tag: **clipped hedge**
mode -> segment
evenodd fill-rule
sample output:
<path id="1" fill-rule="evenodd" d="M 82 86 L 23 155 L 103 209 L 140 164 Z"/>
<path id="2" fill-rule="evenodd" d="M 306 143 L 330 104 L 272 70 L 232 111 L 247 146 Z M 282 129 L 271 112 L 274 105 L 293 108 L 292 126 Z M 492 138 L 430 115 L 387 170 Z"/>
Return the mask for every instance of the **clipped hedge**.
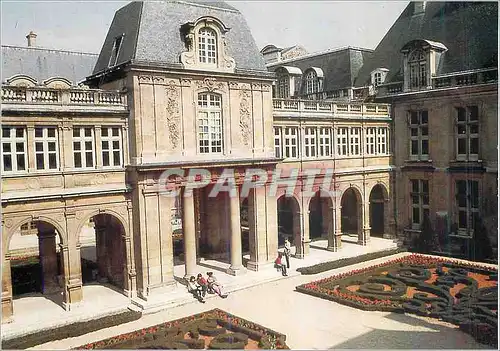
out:
<path id="1" fill-rule="evenodd" d="M 131 310 L 99 318 L 94 320 L 88 321 L 77 322 L 70 324 L 21 336 L 12 338 L 7 340 L 2 340 L 2 349 L 26 349 L 38 345 L 57 340 L 80 336 L 95 331 L 106 328 L 137 320 L 142 317 L 142 313 Z"/>
<path id="2" fill-rule="evenodd" d="M 371 260 L 388 256 L 403 252 L 406 252 L 406 249 L 399 248 L 393 249 L 379 252 L 375 252 L 361 255 L 360 256 L 344 258 L 338 260 L 326 262 L 307 267 L 298 268 L 297 271 L 304 275 L 311 275 L 316 274 L 335 269 L 360 263 Z"/>

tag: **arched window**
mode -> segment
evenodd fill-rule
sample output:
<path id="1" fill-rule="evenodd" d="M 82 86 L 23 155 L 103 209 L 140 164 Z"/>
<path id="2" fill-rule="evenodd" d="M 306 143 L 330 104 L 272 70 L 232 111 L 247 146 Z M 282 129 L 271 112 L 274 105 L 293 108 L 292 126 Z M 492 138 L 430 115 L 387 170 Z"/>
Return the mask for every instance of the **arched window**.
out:
<path id="1" fill-rule="evenodd" d="M 317 93 L 319 90 L 319 81 L 315 71 L 311 70 L 306 74 L 305 79 L 305 86 L 306 90 L 305 93 L 308 94 Z"/>
<path id="2" fill-rule="evenodd" d="M 282 71 L 277 74 L 277 98 L 283 98 L 281 99 L 289 98 L 290 94 L 290 78 L 287 72 Z"/>
<path id="3" fill-rule="evenodd" d="M 205 64 L 210 64 L 217 65 L 217 38 L 216 33 L 214 30 L 207 27 L 204 27 L 199 30 L 198 35 L 198 46 L 199 62 Z"/>
<path id="4" fill-rule="evenodd" d="M 222 112 L 221 105 L 221 95 L 210 93 L 200 93 L 198 96 L 198 128 L 199 150 L 200 153 L 221 153 L 223 146 Z"/>
<path id="5" fill-rule="evenodd" d="M 418 88 L 427 86 L 427 61 L 426 56 L 424 51 L 417 49 L 410 54 L 408 62 L 409 66 L 410 82 L 410 88 Z"/>

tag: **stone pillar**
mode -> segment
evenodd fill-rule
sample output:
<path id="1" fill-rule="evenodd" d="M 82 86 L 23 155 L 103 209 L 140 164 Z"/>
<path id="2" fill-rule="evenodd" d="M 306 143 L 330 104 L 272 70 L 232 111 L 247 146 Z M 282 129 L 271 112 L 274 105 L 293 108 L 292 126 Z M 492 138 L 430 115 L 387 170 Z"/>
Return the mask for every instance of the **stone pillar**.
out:
<path id="1" fill-rule="evenodd" d="M 267 250 L 266 254 L 268 263 L 273 263 L 277 256 L 278 246 L 278 217 L 277 200 L 275 194 L 271 194 L 270 189 L 270 185 L 267 183 L 263 191 L 266 199 L 266 203 L 265 216 L 264 220 L 267 228 L 267 236 L 264 240 L 266 242 Z M 265 232 L 257 232 L 256 236 L 265 236 L 266 234 Z M 259 188 L 255 189 L 257 195 L 259 191 Z"/>
<path id="2" fill-rule="evenodd" d="M 326 250 L 334 252 L 338 251 L 342 247 L 341 238 L 342 233 L 341 230 L 341 208 L 330 207 L 330 214 L 331 222 L 330 220 L 331 225 L 328 232 L 328 246 Z"/>
<path id="3" fill-rule="evenodd" d="M 395 233 L 395 226 L 393 202 L 388 199 L 384 199 L 384 233 L 383 237 L 386 238 L 390 239 L 392 238 L 396 238 Z"/>
<path id="4" fill-rule="evenodd" d="M 304 244 L 302 235 L 303 233 L 303 222 L 304 224 L 303 214 L 299 211 L 295 211 L 293 215 L 293 233 L 294 239 L 293 243 L 295 246 L 295 257 L 300 259 L 304 258 L 304 250 L 303 248 Z"/>
<path id="5" fill-rule="evenodd" d="M 365 246 L 369 243 L 370 239 L 370 233 L 371 229 L 370 225 L 369 208 L 369 201 L 365 201 L 365 202 L 361 207 L 361 217 L 360 221 L 362 225 L 360 229 L 360 227 L 358 227 L 358 244 Z"/>
<path id="6" fill-rule="evenodd" d="M 39 243 L 39 254 L 42 271 L 42 290 L 43 294 L 52 294 L 59 291 L 57 280 L 58 271 L 57 266 L 56 239 L 56 234 L 54 229 L 44 232 L 40 231 L 38 235 Z"/>
<path id="7" fill-rule="evenodd" d="M 5 254 L 2 266 L 2 290 L 1 294 L 2 314 L 2 323 L 10 322 L 12 318 L 13 312 L 12 287 L 10 257 L 8 254 Z"/>
<path id="8" fill-rule="evenodd" d="M 182 193 L 183 197 L 182 216 L 183 236 L 184 240 L 185 266 L 185 278 L 188 278 L 193 275 L 196 275 L 196 269 L 197 265 L 196 258 L 196 239 L 195 216 L 194 198 L 193 195 L 185 196 L 185 188 Z"/>
<path id="9" fill-rule="evenodd" d="M 98 226 L 96 222 L 95 232 L 96 238 L 96 258 L 98 269 L 98 281 L 103 283 L 107 282 L 108 278 L 107 269 L 107 260 L 106 235 L 107 235 L 106 231 L 106 227 L 102 226 Z"/>
<path id="10" fill-rule="evenodd" d="M 81 264 L 80 245 L 77 239 L 80 233 L 74 233 L 74 232 L 78 226 L 78 221 L 76 218 L 76 213 L 67 211 L 66 214 L 66 224 L 68 232 L 67 237 L 67 244 L 61 246 L 64 266 L 65 285 L 64 296 L 64 300 L 63 304 L 65 309 L 68 311 L 75 305 L 79 303 L 83 298 L 81 268 Z"/>
<path id="11" fill-rule="evenodd" d="M 240 207 L 239 190 L 236 185 L 236 192 L 235 196 L 229 196 L 230 227 L 230 231 L 231 239 L 230 238 L 231 246 L 230 244 L 231 250 L 230 255 L 231 265 L 227 271 L 227 273 L 232 275 L 236 275 L 240 274 L 244 272 L 242 261 L 241 229 L 240 212 Z"/>

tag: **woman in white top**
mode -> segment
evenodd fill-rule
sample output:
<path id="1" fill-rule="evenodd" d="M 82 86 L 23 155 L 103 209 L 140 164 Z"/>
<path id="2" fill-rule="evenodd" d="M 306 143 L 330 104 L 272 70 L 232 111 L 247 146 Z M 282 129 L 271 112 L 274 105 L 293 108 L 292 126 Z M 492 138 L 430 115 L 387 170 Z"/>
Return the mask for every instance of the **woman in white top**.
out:
<path id="1" fill-rule="evenodd" d="M 287 268 L 290 268 L 289 257 L 290 259 L 291 249 L 291 245 L 288 239 L 287 237 L 285 240 L 284 255 L 286 260 Z"/>
<path id="2" fill-rule="evenodd" d="M 205 302 L 202 295 L 202 289 L 200 285 L 196 282 L 196 278 L 193 276 L 191 276 L 187 284 L 188 290 L 189 292 L 193 294 L 195 298 L 197 298 L 200 302 L 205 303 Z"/>
<path id="3" fill-rule="evenodd" d="M 207 277 L 208 275 L 207 281 L 209 288 L 216 292 L 220 297 L 225 298 L 227 297 L 227 294 L 223 294 L 222 290 L 222 286 L 218 283 L 216 279 L 213 275 L 213 272 L 207 272 Z"/>

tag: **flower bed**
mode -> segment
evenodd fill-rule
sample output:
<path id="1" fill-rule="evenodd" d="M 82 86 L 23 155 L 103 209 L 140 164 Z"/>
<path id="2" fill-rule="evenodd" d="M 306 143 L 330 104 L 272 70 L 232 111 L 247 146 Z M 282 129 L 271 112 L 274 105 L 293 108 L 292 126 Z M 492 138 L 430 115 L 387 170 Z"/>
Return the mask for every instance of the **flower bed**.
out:
<path id="1" fill-rule="evenodd" d="M 497 286 L 498 272 L 496 268 L 444 258 L 413 254 L 377 265 L 344 273 L 298 286 L 298 291 L 353 307 L 369 311 L 407 312 L 440 319 L 458 325 L 460 329 L 471 334 L 477 341 L 496 347 L 498 338 L 497 327 L 498 322 L 497 309 L 498 301 Z"/>
<path id="2" fill-rule="evenodd" d="M 285 342 L 286 336 L 259 325 L 215 308 L 210 311 L 146 328 L 132 332 L 115 336 L 107 339 L 81 346 L 75 349 L 204 349 L 208 348 L 213 349 L 288 349 Z"/>

